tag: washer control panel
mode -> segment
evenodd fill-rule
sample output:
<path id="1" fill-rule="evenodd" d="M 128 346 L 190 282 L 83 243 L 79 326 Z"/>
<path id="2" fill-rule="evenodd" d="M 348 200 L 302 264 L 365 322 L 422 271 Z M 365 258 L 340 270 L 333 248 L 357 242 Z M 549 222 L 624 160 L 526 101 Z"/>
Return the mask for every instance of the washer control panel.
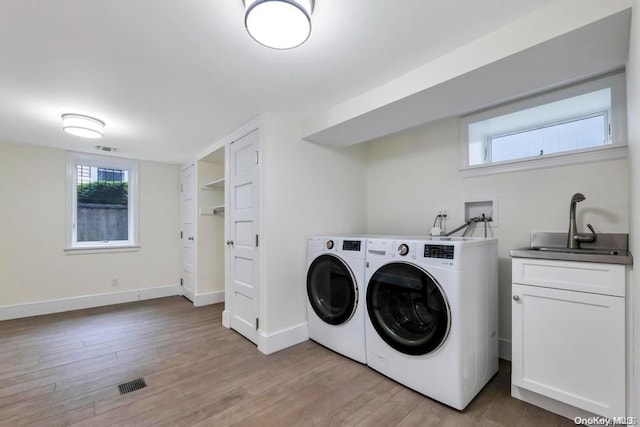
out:
<path id="1" fill-rule="evenodd" d="M 361 251 L 361 240 L 345 240 L 343 241 L 342 250 L 345 251 L 357 251 L 357 252 Z"/>
<path id="2" fill-rule="evenodd" d="M 450 259 L 450 260 L 454 259 L 454 246 L 450 245 L 426 244 L 424 246 L 424 257 L 429 258 Z"/>
<path id="3" fill-rule="evenodd" d="M 391 258 L 395 258 L 417 260 L 417 248 L 415 242 L 408 241 L 404 242 L 400 241 L 392 241 L 389 250 L 389 254 Z"/>

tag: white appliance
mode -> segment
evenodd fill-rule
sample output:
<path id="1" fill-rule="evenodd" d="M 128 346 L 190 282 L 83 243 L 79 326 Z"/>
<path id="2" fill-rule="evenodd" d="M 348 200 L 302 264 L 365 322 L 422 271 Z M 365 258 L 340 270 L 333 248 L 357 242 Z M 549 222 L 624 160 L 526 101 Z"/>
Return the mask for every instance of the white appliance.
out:
<path id="1" fill-rule="evenodd" d="M 365 311 L 364 306 L 365 284 L 364 280 L 366 239 L 362 237 L 338 236 L 320 236 L 308 238 L 307 277 L 307 311 L 309 338 L 338 353 L 364 364 L 366 363 L 366 357 L 364 327 Z"/>
<path id="2" fill-rule="evenodd" d="M 462 411 L 498 370 L 498 335 L 497 239 L 435 237 L 421 238 L 382 237 L 367 239 L 366 300 L 367 314 L 365 324 L 367 355 L 367 364 L 372 368 L 402 384 L 454 408 Z"/>

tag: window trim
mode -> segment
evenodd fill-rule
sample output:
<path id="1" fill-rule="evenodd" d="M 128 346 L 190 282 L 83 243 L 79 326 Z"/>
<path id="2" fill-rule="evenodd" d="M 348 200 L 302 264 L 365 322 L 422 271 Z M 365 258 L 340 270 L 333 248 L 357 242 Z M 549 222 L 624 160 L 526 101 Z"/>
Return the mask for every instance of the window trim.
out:
<path id="1" fill-rule="evenodd" d="M 67 152 L 67 176 L 66 183 L 67 187 L 66 238 L 66 245 L 64 249 L 68 254 L 139 251 L 139 207 L 138 184 L 138 161 L 129 159 L 74 152 Z M 128 237 L 127 241 L 99 242 L 86 242 L 78 243 L 74 227 L 77 220 L 77 164 L 89 166 L 128 170 Z"/>
<path id="2" fill-rule="evenodd" d="M 626 158 L 628 154 L 626 127 L 626 98 L 625 73 L 619 71 L 614 73 L 562 88 L 535 95 L 493 108 L 461 117 L 460 126 L 460 171 L 463 177 L 479 176 L 500 173 L 581 163 Z M 596 147 L 546 154 L 542 156 L 537 156 L 469 166 L 469 125 L 473 123 L 528 109 L 606 88 L 611 88 L 611 113 L 609 118 L 611 126 L 611 144 Z"/>

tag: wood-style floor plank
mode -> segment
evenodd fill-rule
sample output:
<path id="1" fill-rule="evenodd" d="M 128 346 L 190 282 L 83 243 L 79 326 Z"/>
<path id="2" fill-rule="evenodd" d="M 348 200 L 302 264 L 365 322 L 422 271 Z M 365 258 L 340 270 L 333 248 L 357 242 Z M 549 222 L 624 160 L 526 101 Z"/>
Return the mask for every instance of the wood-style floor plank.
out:
<path id="1" fill-rule="evenodd" d="M 222 304 L 197 308 L 180 296 L 155 300 L 0 322 L 0 426 L 53 426 L 72 425 L 80 427 L 109 426 L 320 426 L 483 426 L 487 427 L 570 426 L 571 421 L 510 397 L 510 364 L 501 361 L 501 370 L 464 411 L 457 411 L 410 390 L 363 365 L 341 356 L 311 341 L 306 342 L 268 356 L 258 352 L 254 345 L 236 333 L 221 326 Z M 147 387 L 121 396 L 116 385 L 140 377 L 145 379 Z"/>
<path id="2" fill-rule="evenodd" d="M 114 406 L 110 411 L 107 406 L 103 406 L 104 412 L 98 413 L 97 410 L 94 417 L 85 419 L 75 424 L 76 427 L 89 427 L 103 425 L 115 424 L 132 417 L 163 406 L 173 405 L 176 400 L 182 398 L 184 395 L 178 386 L 170 389 L 141 397 L 139 395 L 131 397 L 128 402 L 118 406 Z"/>

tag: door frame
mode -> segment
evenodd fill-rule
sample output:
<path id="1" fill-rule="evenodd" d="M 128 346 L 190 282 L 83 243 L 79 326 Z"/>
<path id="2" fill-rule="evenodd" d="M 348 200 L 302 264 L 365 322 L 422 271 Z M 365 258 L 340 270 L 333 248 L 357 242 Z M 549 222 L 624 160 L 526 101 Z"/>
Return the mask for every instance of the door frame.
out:
<path id="1" fill-rule="evenodd" d="M 231 151 L 230 146 L 235 142 L 254 131 L 258 132 L 258 140 L 257 144 L 258 158 L 257 184 L 258 188 L 258 204 L 257 209 L 258 213 L 255 224 L 256 228 L 256 232 L 259 236 L 259 242 L 255 260 L 258 270 L 258 282 L 256 286 L 256 292 L 255 303 L 258 308 L 257 316 L 260 322 L 257 332 L 258 339 L 257 346 L 260 351 L 261 347 L 262 337 L 266 320 L 263 316 L 264 311 L 262 295 L 264 278 L 263 273 L 262 264 L 264 245 L 265 240 L 262 231 L 262 223 L 263 217 L 262 213 L 263 185 L 262 186 L 263 172 L 262 168 L 263 148 L 262 119 L 259 116 L 244 125 L 225 139 L 225 176 L 228 181 L 230 178 L 230 162 L 229 155 Z M 230 283 L 231 259 L 229 250 L 225 248 L 225 306 L 222 315 L 222 325 L 227 328 L 230 328 L 230 321 L 233 310 L 233 305 L 231 296 L 233 293 L 232 284 Z M 224 233 L 225 241 L 230 239 L 231 220 L 230 215 L 225 215 L 225 229 Z M 231 187 L 225 184 L 225 189 L 224 202 L 228 212 L 230 212 L 230 191 L 225 191 Z"/>

